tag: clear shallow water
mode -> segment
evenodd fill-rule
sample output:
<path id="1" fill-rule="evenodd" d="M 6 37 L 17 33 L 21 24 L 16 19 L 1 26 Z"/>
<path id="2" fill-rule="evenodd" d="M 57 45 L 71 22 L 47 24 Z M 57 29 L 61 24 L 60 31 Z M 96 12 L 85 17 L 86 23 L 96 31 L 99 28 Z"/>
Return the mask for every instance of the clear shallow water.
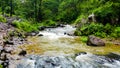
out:
<path id="1" fill-rule="evenodd" d="M 108 59 L 110 58 L 106 58 L 103 56 L 98 56 L 93 54 L 105 54 L 111 52 L 117 53 L 120 54 L 120 46 L 116 46 L 114 45 L 108 44 L 104 47 L 92 47 L 88 46 L 80 41 L 80 37 L 70 36 L 69 36 L 65 33 L 73 33 L 76 28 L 71 27 L 73 26 L 67 25 L 65 27 L 51 28 L 46 29 L 44 30 L 39 33 L 44 35 L 40 37 L 36 36 L 37 37 L 29 37 L 28 39 L 31 43 L 32 44 L 27 44 L 22 48 L 25 48 L 29 54 L 35 54 L 33 55 L 28 57 L 22 60 L 20 64 L 19 64 L 17 68 L 118 68 L 120 67 L 120 63 L 119 60 L 114 60 L 113 58 L 112 62 L 109 62 Z M 89 53 L 82 55 L 76 56 L 74 55 L 80 52 L 87 52 Z M 40 56 L 35 56 L 35 55 L 39 55 Z M 31 56 L 32 58 L 32 59 L 30 58 Z"/>

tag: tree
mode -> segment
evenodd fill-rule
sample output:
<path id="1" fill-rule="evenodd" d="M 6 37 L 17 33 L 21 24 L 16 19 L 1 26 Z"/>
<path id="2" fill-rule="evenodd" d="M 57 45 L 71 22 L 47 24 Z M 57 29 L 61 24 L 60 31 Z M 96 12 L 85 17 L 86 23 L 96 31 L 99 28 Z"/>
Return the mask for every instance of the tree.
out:
<path id="1" fill-rule="evenodd" d="M 12 16 L 13 12 L 13 0 L 10 0 L 10 16 Z"/>

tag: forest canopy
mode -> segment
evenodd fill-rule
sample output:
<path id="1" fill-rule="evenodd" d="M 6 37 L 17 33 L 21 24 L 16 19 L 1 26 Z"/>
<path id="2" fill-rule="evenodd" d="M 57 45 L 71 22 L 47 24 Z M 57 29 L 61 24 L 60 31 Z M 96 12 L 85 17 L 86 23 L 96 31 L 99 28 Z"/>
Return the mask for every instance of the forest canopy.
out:
<path id="1" fill-rule="evenodd" d="M 3 14 L 9 14 L 10 16 L 14 15 L 22 17 L 26 19 L 31 20 L 40 21 L 38 22 L 45 20 L 49 20 L 49 19 L 51 20 L 64 22 L 71 23 L 79 19 L 80 21 L 80 17 L 86 17 L 87 19 L 87 16 L 93 13 L 95 14 L 97 19 L 98 19 L 98 22 L 105 23 L 111 23 L 118 24 L 118 23 L 120 19 L 120 15 L 119 17 L 120 11 L 120 1 L 118 0 L 0 0 L 0 12 Z"/>

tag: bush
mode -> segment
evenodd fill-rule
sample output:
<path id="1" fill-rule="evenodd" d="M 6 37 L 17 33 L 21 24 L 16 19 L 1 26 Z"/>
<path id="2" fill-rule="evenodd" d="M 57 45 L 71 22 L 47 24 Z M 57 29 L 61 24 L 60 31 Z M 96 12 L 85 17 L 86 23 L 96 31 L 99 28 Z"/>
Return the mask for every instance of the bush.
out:
<path id="1" fill-rule="evenodd" d="M 45 24 L 43 25 L 50 26 L 55 26 L 57 23 L 55 21 L 51 20 L 47 20 L 43 22 Z"/>
<path id="2" fill-rule="evenodd" d="M 112 33 L 111 34 L 112 37 L 117 37 L 115 38 L 120 37 L 120 27 L 115 27 Z"/>
<path id="3" fill-rule="evenodd" d="M 13 24 L 13 25 L 19 29 L 27 32 L 36 31 L 38 30 L 38 25 L 37 24 L 33 24 L 27 21 L 20 21 L 22 22 L 18 21 L 14 21 Z"/>
<path id="4" fill-rule="evenodd" d="M 6 18 L 4 18 L 1 14 L 0 16 L 0 22 L 6 23 L 6 21 L 7 23 Z"/>
<path id="5" fill-rule="evenodd" d="M 87 18 L 86 20 L 87 16 L 83 15 L 80 15 L 75 21 L 74 23 L 77 24 L 82 23 L 82 24 L 87 22 Z"/>
<path id="6" fill-rule="evenodd" d="M 92 24 L 87 24 L 80 28 L 75 31 L 75 35 L 83 35 L 81 36 L 95 35 L 101 37 L 109 37 L 107 36 L 116 37 L 120 37 L 120 27 L 116 27 L 109 24 L 103 25 L 104 24 L 94 23 L 90 23 Z"/>

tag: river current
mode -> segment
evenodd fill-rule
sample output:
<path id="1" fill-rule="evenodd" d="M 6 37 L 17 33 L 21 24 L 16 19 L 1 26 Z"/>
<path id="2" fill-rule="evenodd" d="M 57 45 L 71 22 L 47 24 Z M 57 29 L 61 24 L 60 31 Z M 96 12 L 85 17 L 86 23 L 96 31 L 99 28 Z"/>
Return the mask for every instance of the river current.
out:
<path id="1" fill-rule="evenodd" d="M 80 37 L 74 36 L 70 36 L 67 34 L 73 34 L 76 29 L 76 28 L 73 27 L 69 25 L 65 25 L 65 27 L 50 28 L 46 28 L 44 31 L 40 31 L 39 34 L 41 34 L 44 36 L 31 37 L 30 36 L 29 41 L 32 41 L 31 44 L 27 45 L 29 44 L 24 45 L 24 47 L 27 51 L 29 55 L 28 55 L 19 62 L 19 64 L 17 64 L 16 68 L 120 68 L 120 46 L 116 46 L 108 44 L 104 47 L 94 47 L 88 46 L 80 41 Z M 108 55 L 104 55 L 109 53 L 112 52 L 114 52 Z M 98 54 L 102 54 L 103 55 L 98 55 Z"/>

